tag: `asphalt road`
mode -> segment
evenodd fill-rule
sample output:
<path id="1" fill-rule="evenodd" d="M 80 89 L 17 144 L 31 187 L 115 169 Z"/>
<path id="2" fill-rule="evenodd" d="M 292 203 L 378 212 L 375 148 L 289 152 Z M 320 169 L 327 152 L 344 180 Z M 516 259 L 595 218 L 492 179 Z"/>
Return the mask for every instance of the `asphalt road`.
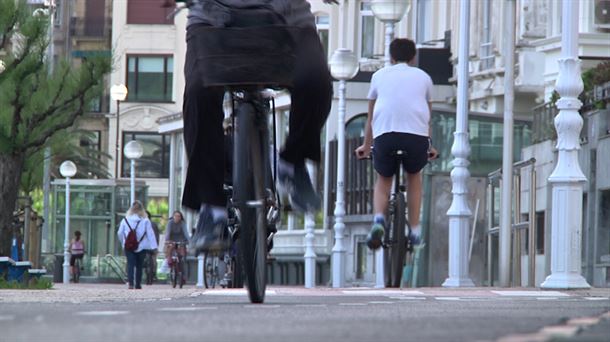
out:
<path id="1" fill-rule="evenodd" d="M 572 317 L 597 317 L 610 310 L 610 291 L 598 293 L 594 295 L 528 291 L 518 292 L 484 290 L 467 292 L 457 292 L 434 290 L 413 291 L 361 289 L 329 290 L 315 290 L 272 288 L 268 291 L 265 304 L 251 305 L 244 290 L 223 290 L 203 291 L 193 288 L 180 291 L 182 297 L 130 298 L 101 297 L 94 300 L 44 302 L 3 298 L 0 290 L 0 341 L 126 341 L 279 341 L 494 341 L 514 334 L 531 334 L 547 326 L 562 324 Z M 605 319 L 593 327 L 599 331 L 586 341 L 610 341 L 610 326 Z M 578 336 L 560 341 L 578 341 Z"/>

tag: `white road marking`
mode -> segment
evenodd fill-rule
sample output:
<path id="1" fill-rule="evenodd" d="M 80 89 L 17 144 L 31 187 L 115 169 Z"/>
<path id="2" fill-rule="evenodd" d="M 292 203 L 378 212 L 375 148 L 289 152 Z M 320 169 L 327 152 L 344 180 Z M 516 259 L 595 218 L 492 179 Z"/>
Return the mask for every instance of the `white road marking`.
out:
<path id="1" fill-rule="evenodd" d="M 78 315 L 91 316 L 108 316 L 123 315 L 129 313 L 128 311 L 86 311 L 84 312 L 79 312 L 75 313 Z"/>
<path id="2" fill-rule="evenodd" d="M 597 301 L 604 300 L 610 300 L 610 298 L 606 297 L 584 297 L 585 300 Z"/>
<path id="3" fill-rule="evenodd" d="M 10 321 L 15 319 L 15 316 L 13 315 L 0 315 L 0 321 Z"/>
<path id="4" fill-rule="evenodd" d="M 223 290 L 211 290 L 201 293 L 204 295 L 229 296 L 243 296 L 248 295 L 248 293 L 246 289 L 225 289 Z M 265 294 L 268 295 L 275 295 L 277 291 L 273 290 L 266 290 Z"/>
<path id="5" fill-rule="evenodd" d="M 298 304 L 294 306 L 297 307 L 312 308 L 321 307 L 327 307 L 327 305 L 325 304 Z"/>
<path id="6" fill-rule="evenodd" d="M 160 308 L 156 310 L 160 311 L 175 312 L 186 311 L 190 311 L 209 310 L 214 310 L 219 308 L 217 307 L 210 307 L 206 306 L 204 307 L 178 307 Z"/>
<path id="7" fill-rule="evenodd" d="M 364 303 L 340 303 L 337 305 L 344 306 L 364 306 L 368 304 Z"/>
<path id="8" fill-rule="evenodd" d="M 490 291 L 493 293 L 503 296 L 513 296 L 534 297 L 568 297 L 571 295 L 557 291 Z"/>
<path id="9" fill-rule="evenodd" d="M 409 296 L 420 295 L 424 295 L 424 293 L 417 291 L 412 291 L 390 290 L 345 290 L 341 292 L 346 295 L 367 296 L 375 295 L 390 296 L 404 295 Z"/>
<path id="10" fill-rule="evenodd" d="M 539 301 L 548 300 L 556 300 L 560 298 L 556 297 L 537 297 L 536 300 L 541 300 Z"/>
<path id="11" fill-rule="evenodd" d="M 459 301 L 463 299 L 459 297 L 458 297 L 435 297 L 436 300 L 453 301 Z"/>
<path id="12" fill-rule="evenodd" d="M 426 298 L 425 297 L 421 297 L 403 296 L 391 296 L 390 299 L 407 300 L 426 300 Z"/>
<path id="13" fill-rule="evenodd" d="M 253 304 L 248 304 L 243 306 L 245 307 L 243 308 L 262 308 L 266 309 L 275 308 L 279 308 L 280 306 L 281 305 L 277 305 Z"/>
<path id="14" fill-rule="evenodd" d="M 393 304 L 397 302 L 387 301 L 369 301 L 369 304 Z"/>

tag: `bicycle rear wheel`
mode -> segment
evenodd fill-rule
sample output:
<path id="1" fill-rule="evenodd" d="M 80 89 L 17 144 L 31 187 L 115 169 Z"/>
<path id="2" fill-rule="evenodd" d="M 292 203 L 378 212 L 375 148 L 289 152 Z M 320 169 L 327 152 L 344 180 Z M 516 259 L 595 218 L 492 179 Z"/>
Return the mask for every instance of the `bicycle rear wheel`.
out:
<path id="1" fill-rule="evenodd" d="M 205 288 L 214 288 L 216 284 L 215 258 L 216 260 L 218 256 L 214 256 L 206 252 L 204 255 L 204 282 Z"/>
<path id="2" fill-rule="evenodd" d="M 385 278 L 386 287 L 400 287 L 401 283 L 405 256 L 406 252 L 406 238 L 405 231 L 407 223 L 406 220 L 406 201 L 403 193 L 396 193 L 394 198 L 390 226 L 387 232 L 388 237 L 387 246 L 384 250 Z"/>
<path id="3" fill-rule="evenodd" d="M 266 258 L 267 254 L 266 229 L 264 212 L 265 208 L 264 171 L 268 146 L 267 141 L 256 123 L 256 110 L 252 103 L 243 103 L 238 107 L 236 119 L 234 153 L 234 172 L 233 176 L 234 192 L 234 198 L 241 216 L 240 225 L 240 248 L 245 276 L 250 300 L 253 303 L 263 303 L 266 287 Z"/>

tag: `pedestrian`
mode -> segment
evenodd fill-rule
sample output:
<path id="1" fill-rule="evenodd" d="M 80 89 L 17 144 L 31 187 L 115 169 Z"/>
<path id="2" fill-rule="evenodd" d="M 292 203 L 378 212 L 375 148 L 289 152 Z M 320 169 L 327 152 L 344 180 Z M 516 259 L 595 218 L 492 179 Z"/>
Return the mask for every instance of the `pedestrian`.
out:
<path id="1" fill-rule="evenodd" d="M 373 74 L 368 95 L 368 113 L 363 144 L 354 151 L 359 159 L 369 158 L 373 147 L 373 164 L 378 177 L 375 184 L 373 201 L 374 215 L 373 224 L 367 239 L 367 245 L 374 250 L 381 246 L 386 224 L 386 217 L 389 197 L 396 165 L 396 160 L 392 153 L 397 150 L 404 150 L 406 154 L 402 161 L 402 167 L 406 171 L 408 214 L 408 219 L 412 228 L 410 238 L 414 246 L 420 244 L 422 231 L 420 223 L 420 213 L 422 193 L 422 178 L 421 171 L 430 159 L 435 159 L 438 154 L 430 139 L 430 119 L 433 84 L 429 75 L 419 68 L 412 66 L 416 55 L 416 47 L 414 41 L 407 39 L 394 39 L 390 45 L 391 66 L 382 68 Z"/>
<path id="2" fill-rule="evenodd" d="M 75 268 L 76 259 L 80 259 L 82 266 L 82 261 L 84 257 L 85 251 L 85 244 L 81 237 L 82 233 L 77 229 L 74 233 L 74 237 L 71 241 L 68 250 L 71 255 L 69 265 L 70 263 L 70 273 L 73 279 L 75 272 L 74 266 Z"/>
<path id="3" fill-rule="evenodd" d="M 129 289 L 141 289 L 141 284 L 144 258 L 147 251 L 158 247 L 154 232 L 150 221 L 147 216 L 143 206 L 141 202 L 136 200 L 131 206 L 127 212 L 124 219 L 121 222 L 117 234 L 120 242 L 124 249 L 127 260 L 127 272 Z"/>

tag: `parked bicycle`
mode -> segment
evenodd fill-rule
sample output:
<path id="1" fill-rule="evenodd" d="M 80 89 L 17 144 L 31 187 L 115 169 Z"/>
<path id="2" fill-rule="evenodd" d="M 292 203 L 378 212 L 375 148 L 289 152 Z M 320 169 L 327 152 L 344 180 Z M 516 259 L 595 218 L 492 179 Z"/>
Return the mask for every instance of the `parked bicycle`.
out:
<path id="1" fill-rule="evenodd" d="M 170 268 L 169 279 L 172 286 L 174 289 L 178 284 L 181 289 L 185 283 L 185 279 L 184 268 L 186 252 L 186 243 L 182 242 L 174 242 L 170 241 L 165 243 L 167 244 L 171 250 L 171 256 L 169 259 Z"/>

